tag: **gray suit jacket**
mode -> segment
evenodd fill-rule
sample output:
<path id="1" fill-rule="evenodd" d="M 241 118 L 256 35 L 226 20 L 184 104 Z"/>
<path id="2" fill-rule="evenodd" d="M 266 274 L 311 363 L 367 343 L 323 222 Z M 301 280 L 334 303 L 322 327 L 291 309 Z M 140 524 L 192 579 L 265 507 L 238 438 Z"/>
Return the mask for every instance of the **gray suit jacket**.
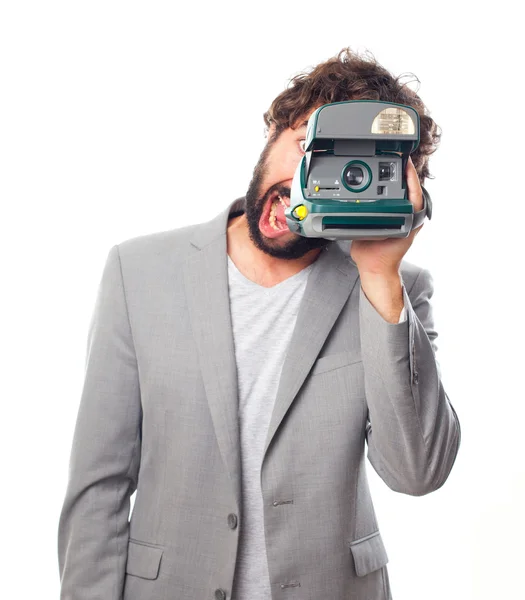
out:
<path id="1" fill-rule="evenodd" d="M 229 213 L 243 205 L 240 198 L 209 222 L 129 239 L 111 248 L 106 262 L 89 331 L 84 382 L 71 452 L 68 484 L 58 526 L 58 552 L 62 600 L 231 600 L 240 529 L 243 525 L 237 385 L 227 279 L 226 229 Z M 434 290 L 429 272 L 405 261 L 401 265 L 407 321 L 395 325 L 385 321 L 362 293 L 358 271 L 349 254 L 350 243 L 337 241 L 320 254 L 307 285 L 284 365 L 268 433 L 261 471 L 266 547 L 273 600 L 386 600 L 392 598 L 386 565 L 388 558 L 375 515 L 365 469 L 365 441 L 369 462 L 392 491 L 421 496 L 441 487 L 451 471 L 460 443 L 460 422 L 441 384 L 430 299 Z M 136 490 L 134 509 L 129 520 L 130 495 Z"/>

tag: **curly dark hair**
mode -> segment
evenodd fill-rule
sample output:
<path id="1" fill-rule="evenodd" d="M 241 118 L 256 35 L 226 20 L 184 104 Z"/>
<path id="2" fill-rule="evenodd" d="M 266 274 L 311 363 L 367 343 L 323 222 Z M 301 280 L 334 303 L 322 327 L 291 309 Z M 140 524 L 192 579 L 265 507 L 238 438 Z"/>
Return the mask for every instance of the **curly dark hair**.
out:
<path id="1" fill-rule="evenodd" d="M 309 72 L 300 73 L 290 80 L 287 88 L 276 97 L 268 110 L 263 116 L 267 132 L 273 123 L 275 130 L 272 139 L 276 139 L 284 129 L 298 127 L 314 109 L 326 103 L 364 99 L 394 102 L 411 106 L 418 112 L 420 119 L 420 140 L 418 148 L 412 153 L 411 157 L 421 182 L 424 183 L 425 178 L 434 178 L 429 172 L 428 165 L 429 157 L 437 150 L 441 136 L 441 129 L 428 114 L 428 110 L 416 92 L 400 81 L 403 75 L 395 77 L 382 66 L 369 51 L 370 59 L 358 54 L 348 47 L 342 49 L 337 55 L 318 65 Z"/>

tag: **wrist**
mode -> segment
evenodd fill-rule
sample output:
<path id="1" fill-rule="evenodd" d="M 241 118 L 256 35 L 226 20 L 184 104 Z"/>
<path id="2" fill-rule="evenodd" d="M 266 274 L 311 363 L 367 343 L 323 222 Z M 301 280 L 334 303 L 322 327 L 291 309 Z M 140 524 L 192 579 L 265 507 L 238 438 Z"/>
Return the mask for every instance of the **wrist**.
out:
<path id="1" fill-rule="evenodd" d="M 384 269 L 380 271 L 359 271 L 359 274 L 361 281 L 366 280 L 378 282 L 392 283 L 396 283 L 401 280 L 401 276 L 399 268 L 397 269 Z"/>
<path id="2" fill-rule="evenodd" d="M 395 272 L 371 273 L 367 272 L 360 275 L 362 290 L 368 300 L 380 315 L 387 321 L 391 323 L 398 323 L 404 304 L 402 288 L 402 279 L 399 272 Z"/>

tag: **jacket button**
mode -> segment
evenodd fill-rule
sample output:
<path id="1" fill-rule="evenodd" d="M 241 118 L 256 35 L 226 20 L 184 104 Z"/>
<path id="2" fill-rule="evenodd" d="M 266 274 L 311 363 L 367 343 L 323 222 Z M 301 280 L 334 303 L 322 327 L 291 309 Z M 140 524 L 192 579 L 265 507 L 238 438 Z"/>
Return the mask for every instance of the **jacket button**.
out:
<path id="1" fill-rule="evenodd" d="M 215 590 L 215 594 L 214 595 L 216 600 L 226 600 L 226 594 L 224 591 L 224 590 L 219 588 Z"/>
<path id="2" fill-rule="evenodd" d="M 237 517 L 234 513 L 230 513 L 228 516 L 228 524 L 231 529 L 235 529 L 237 526 Z"/>
<path id="3" fill-rule="evenodd" d="M 414 373 L 413 379 L 414 383 L 416 383 L 417 384 L 419 380 L 418 372 L 416 370 Z"/>

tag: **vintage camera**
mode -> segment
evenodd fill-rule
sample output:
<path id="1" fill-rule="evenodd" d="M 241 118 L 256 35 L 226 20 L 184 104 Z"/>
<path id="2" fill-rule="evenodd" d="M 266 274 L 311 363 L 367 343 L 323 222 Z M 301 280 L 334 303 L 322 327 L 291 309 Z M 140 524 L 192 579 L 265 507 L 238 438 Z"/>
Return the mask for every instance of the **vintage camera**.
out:
<path id="1" fill-rule="evenodd" d="M 416 213 L 409 199 L 406 178 L 406 164 L 409 156 L 419 145 L 419 116 L 416 110 L 407 105 L 371 100 L 356 100 L 325 104 L 312 113 L 308 121 L 304 155 L 295 172 L 291 189 L 290 206 L 285 209 L 285 216 L 290 230 L 306 237 L 319 237 L 331 240 L 352 239 L 379 239 L 407 237 L 412 230 L 420 226 L 426 217 L 431 218 L 432 207 L 429 193 L 423 188 L 424 208 Z"/>

